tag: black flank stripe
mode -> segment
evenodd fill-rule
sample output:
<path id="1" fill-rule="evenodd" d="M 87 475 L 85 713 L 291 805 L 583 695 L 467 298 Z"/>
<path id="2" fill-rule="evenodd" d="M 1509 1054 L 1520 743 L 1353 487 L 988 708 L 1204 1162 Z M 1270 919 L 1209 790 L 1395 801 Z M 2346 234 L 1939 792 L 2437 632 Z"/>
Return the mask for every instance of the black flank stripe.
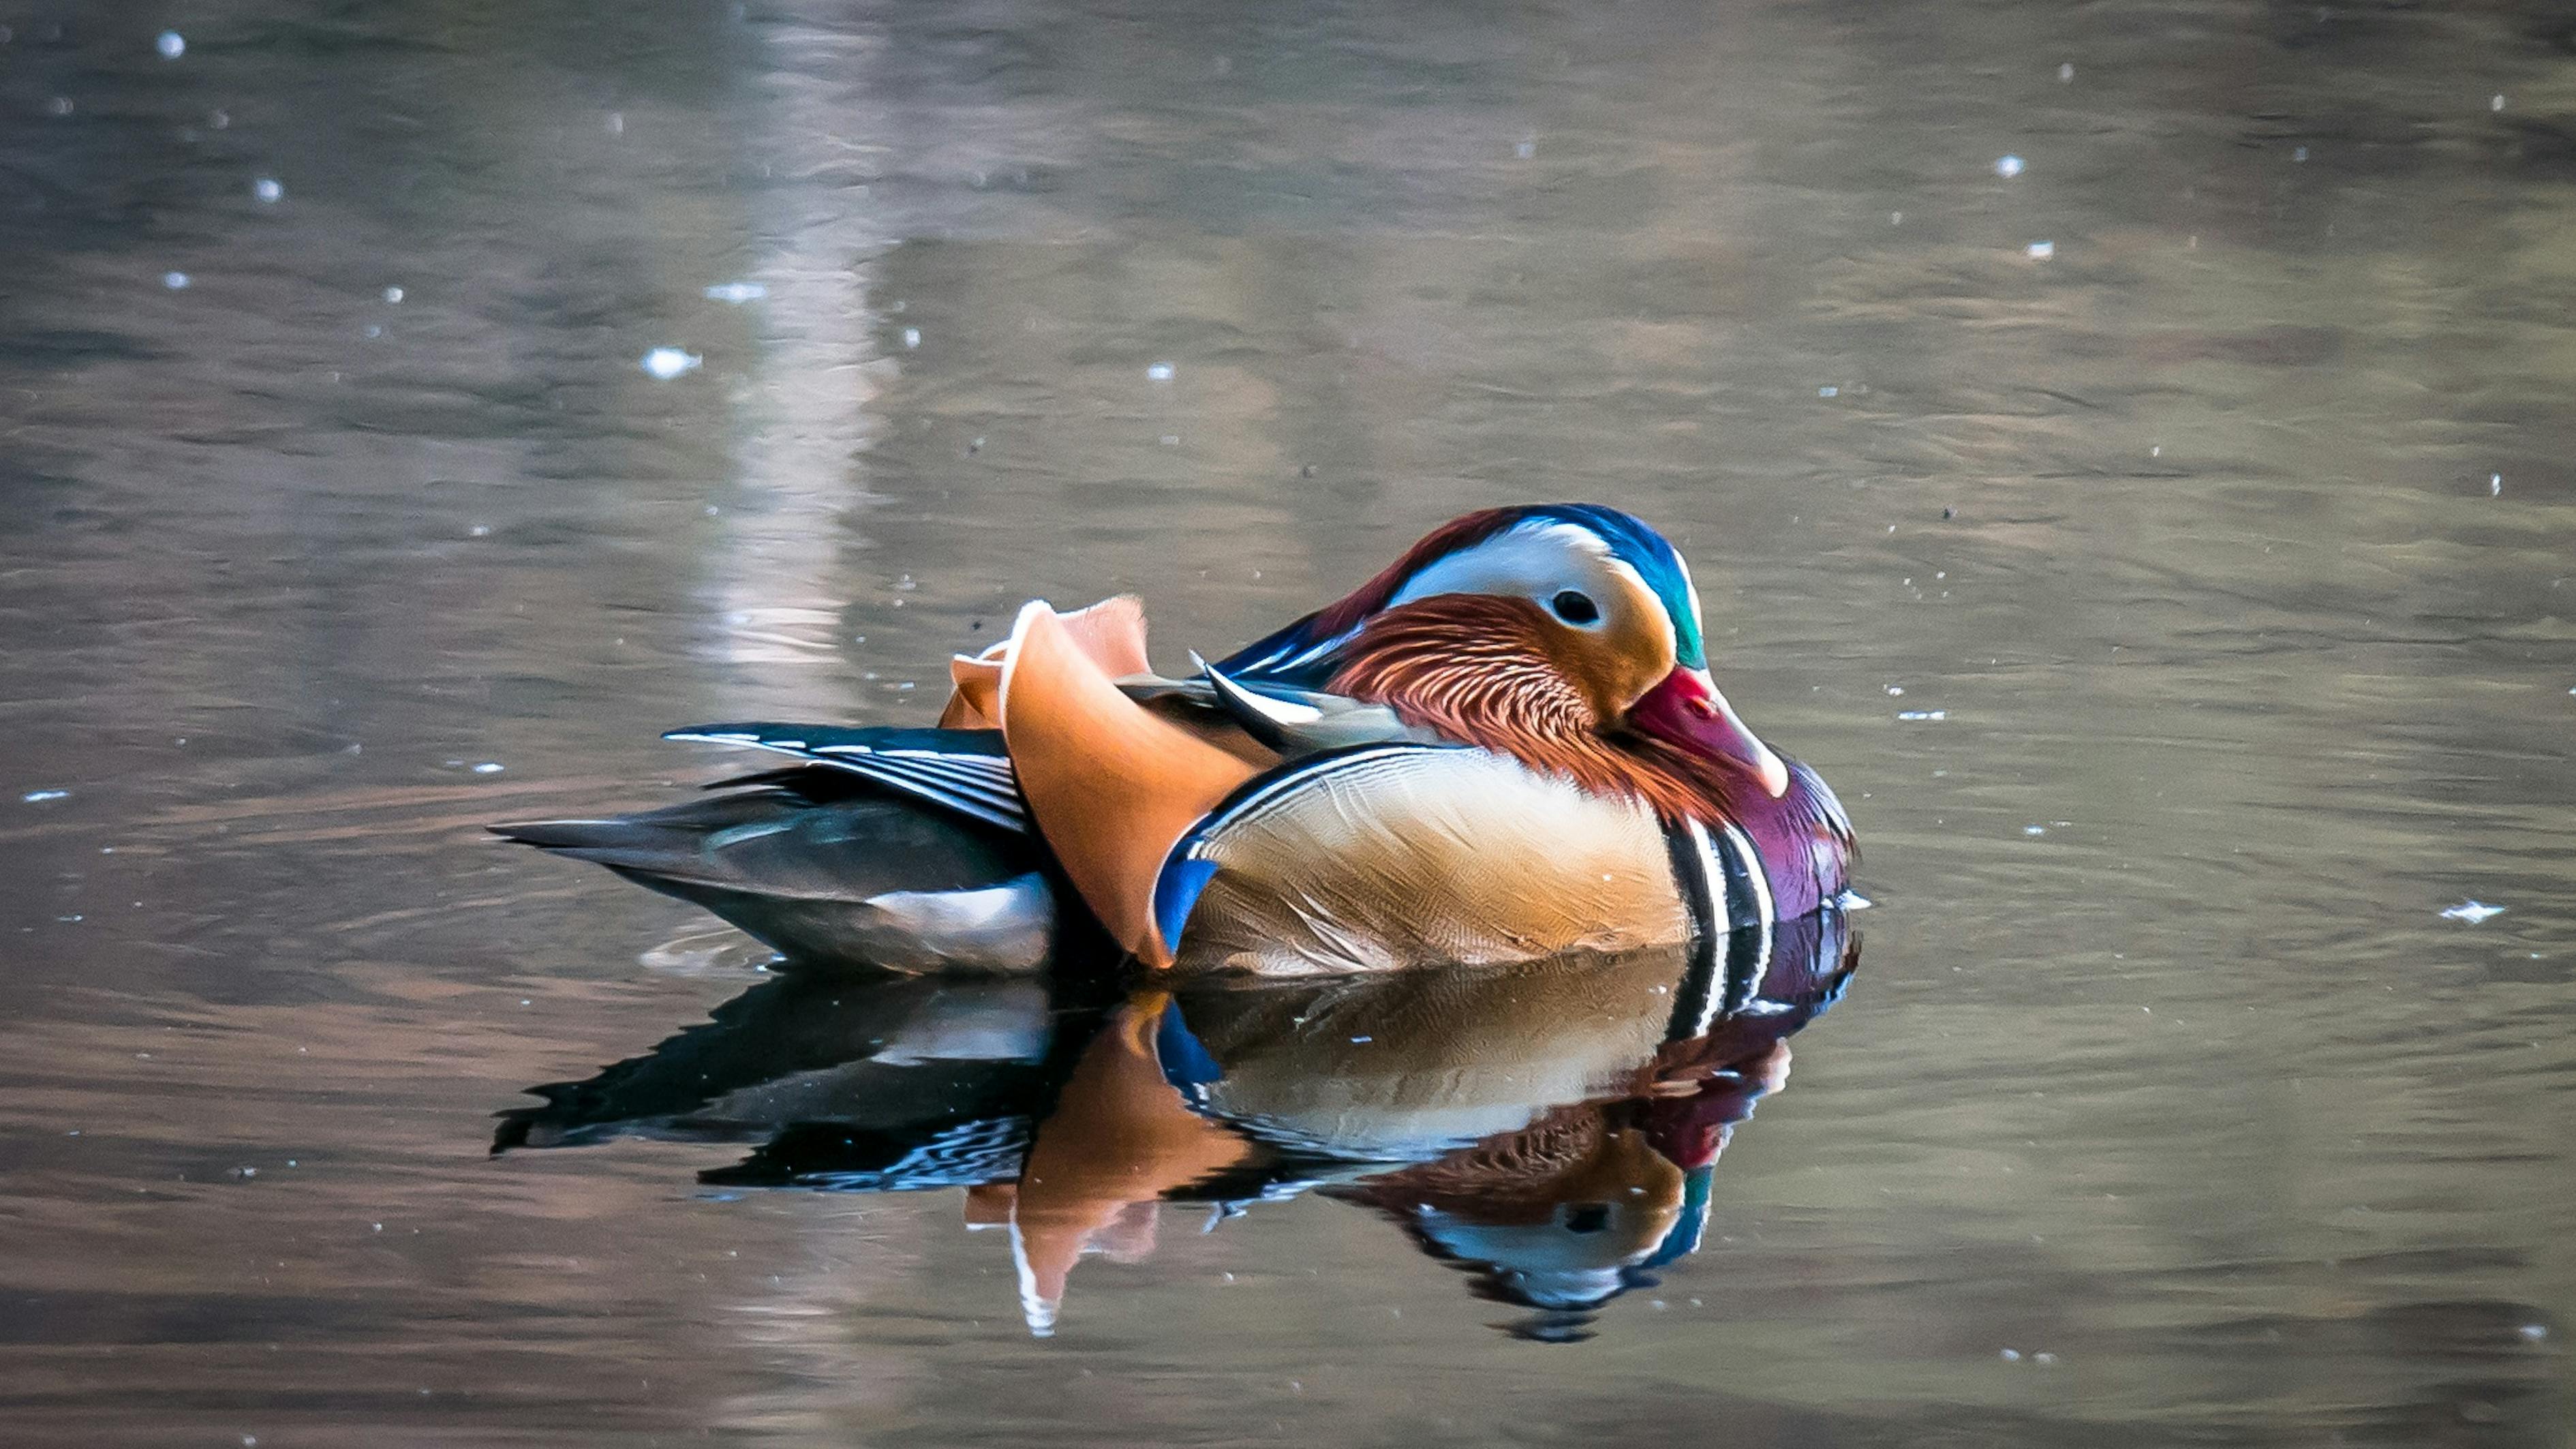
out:
<path id="1" fill-rule="evenodd" d="M 1701 1034 L 1717 969 L 1717 943 L 1729 935 L 1726 919 L 1716 916 L 1717 907 L 1701 854 L 1686 824 L 1673 823 L 1666 826 L 1665 839 L 1677 886 L 1682 893 L 1692 921 L 1692 946 L 1686 973 L 1675 989 L 1675 1002 L 1664 1037 L 1666 1041 L 1688 1040 Z"/>

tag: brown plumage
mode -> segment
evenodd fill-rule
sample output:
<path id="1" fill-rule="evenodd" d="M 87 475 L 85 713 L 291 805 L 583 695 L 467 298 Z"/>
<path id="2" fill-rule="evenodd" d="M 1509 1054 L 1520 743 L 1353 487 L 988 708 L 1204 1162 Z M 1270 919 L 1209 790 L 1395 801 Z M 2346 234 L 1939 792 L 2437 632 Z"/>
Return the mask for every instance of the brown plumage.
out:
<path id="1" fill-rule="evenodd" d="M 1617 657 L 1598 640 L 1556 623 L 1531 599 L 1452 593 L 1411 602 L 1374 616 L 1347 649 L 1347 663 L 1330 685 L 1333 692 L 1387 705 L 1408 723 L 1516 759 L 1533 769 L 1568 779 L 1588 790 L 1638 800 L 1667 819 L 1723 817 L 1720 772 L 1697 766 L 1676 749 L 1611 735 L 1630 699 Z"/>

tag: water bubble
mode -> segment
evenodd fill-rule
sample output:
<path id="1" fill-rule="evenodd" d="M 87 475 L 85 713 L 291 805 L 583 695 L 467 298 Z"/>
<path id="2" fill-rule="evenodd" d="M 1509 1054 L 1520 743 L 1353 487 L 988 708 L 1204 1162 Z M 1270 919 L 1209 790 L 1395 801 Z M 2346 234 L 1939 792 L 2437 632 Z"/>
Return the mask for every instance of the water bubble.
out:
<path id="1" fill-rule="evenodd" d="M 2044 825 L 2033 824 L 2023 827 L 2023 835 L 2033 837 L 2044 836 L 2047 832 Z"/>
<path id="2" fill-rule="evenodd" d="M 57 117 L 66 117 L 72 115 L 77 107 L 71 98 L 58 96 L 51 100 L 48 107 L 51 114 Z"/>
<path id="3" fill-rule="evenodd" d="M 1162 435 L 1159 440 L 1160 444 L 1164 446 L 1178 446 L 1182 439 L 1177 435 Z"/>
<path id="4" fill-rule="evenodd" d="M 2309 159 L 2309 149 L 2303 145 L 2294 148 L 2291 158 L 2294 163 L 2302 163 Z"/>
<path id="5" fill-rule="evenodd" d="M 2026 168 L 2025 159 L 2016 154 L 2007 154 L 1994 161 L 1994 170 L 1998 176 L 2008 179 L 2019 176 Z"/>
<path id="6" fill-rule="evenodd" d="M 1538 148 L 1534 139 L 1524 139 L 1516 144 L 1515 150 L 1516 156 L 1522 159 L 1533 159 Z"/>
<path id="7" fill-rule="evenodd" d="M 2053 257 L 2055 250 L 2055 242 L 2043 240 L 2030 243 L 2026 249 L 2026 254 L 2033 259 L 2045 260 Z"/>
<path id="8" fill-rule="evenodd" d="M 610 135 L 622 135 L 625 129 L 625 123 L 622 112 L 609 112 L 605 119 L 605 126 Z"/>
<path id="9" fill-rule="evenodd" d="M 67 798 L 70 792 L 66 790 L 56 789 L 41 789 L 23 794 L 22 800 L 27 803 L 40 803 Z"/>
<path id="10" fill-rule="evenodd" d="M 399 304 L 403 302 L 406 294 L 404 289 L 400 286 L 388 286 L 383 290 L 382 295 L 384 301 L 389 304 Z"/>
<path id="11" fill-rule="evenodd" d="M 185 39 L 176 30 L 165 30 L 158 35 L 155 44 L 156 50 L 164 59 L 175 60 L 183 56 L 186 49 Z"/>
<path id="12" fill-rule="evenodd" d="M 1895 716 L 1899 721 L 1910 722 L 1936 722 L 1946 720 L 1946 710 L 1919 710 L 1901 711 Z"/>
<path id="13" fill-rule="evenodd" d="M 163 273 L 162 284 L 169 290 L 182 290 L 190 286 L 192 280 L 188 274 L 176 270 Z"/>
<path id="14" fill-rule="evenodd" d="M 2074 64 L 2070 63 L 2062 63 L 2058 69 L 2057 78 L 2062 83 L 2070 83 L 2076 74 Z"/>
<path id="15" fill-rule="evenodd" d="M 1154 381 L 1171 381 L 1174 376 L 1174 365 L 1168 362 L 1157 362 L 1150 365 L 1146 370 L 1147 379 Z"/>
<path id="16" fill-rule="evenodd" d="M 487 761 L 474 764 L 471 768 L 473 773 L 486 775 L 499 773 L 504 770 L 504 766 L 496 762 Z"/>
<path id="17" fill-rule="evenodd" d="M 2019 1362 L 2022 1356 L 2019 1351 L 2011 1348 L 2005 1348 L 2000 1351 L 1999 1357 L 2006 1362 Z"/>
<path id="18" fill-rule="evenodd" d="M 2506 106 L 2506 97 L 2502 94 L 2495 94 L 2490 99 L 2489 105 L 2492 112 L 2501 112 Z"/>
<path id="19" fill-rule="evenodd" d="M 696 369 L 703 364 L 703 357 L 675 347 L 664 346 L 651 349 L 642 359 L 641 366 L 646 373 L 659 380 L 672 380 Z"/>
<path id="20" fill-rule="evenodd" d="M 922 338 L 920 330 L 916 328 L 905 328 L 902 334 L 903 345 L 908 349 L 915 349 L 920 346 Z"/>
<path id="21" fill-rule="evenodd" d="M 229 113 L 221 108 L 208 112 L 208 124 L 214 129 L 219 130 L 228 129 L 230 122 Z"/>
<path id="22" fill-rule="evenodd" d="M 263 203 L 277 203 L 283 199 L 284 189 L 280 182 L 272 178 L 260 178 L 254 182 L 253 193 L 256 199 Z"/>
<path id="23" fill-rule="evenodd" d="M 763 284 L 737 281 L 706 287 L 704 294 L 707 298 L 738 305 L 766 297 L 767 289 Z"/>
<path id="24" fill-rule="evenodd" d="M 2500 473 L 2490 474 L 2490 496 L 2500 496 L 2502 482 Z"/>
<path id="25" fill-rule="evenodd" d="M 1901 210 L 1889 212 L 1889 225 L 1894 226 L 1902 225 L 1904 214 Z"/>
<path id="26" fill-rule="evenodd" d="M 1827 385 L 1818 387 L 1818 397 L 1830 399 L 1839 396 L 1839 387 L 1831 385 Z"/>
<path id="27" fill-rule="evenodd" d="M 2442 919 L 2459 920 L 2473 925 L 2505 912 L 2505 907 L 2486 904 L 2473 898 L 2458 905 L 2442 910 L 2439 914 Z"/>
<path id="28" fill-rule="evenodd" d="M 2546 1339 L 2549 1331 L 2545 1324 L 2533 1323 L 2520 1326 L 2518 1330 L 2519 1335 L 2526 1340 L 2536 1342 Z"/>

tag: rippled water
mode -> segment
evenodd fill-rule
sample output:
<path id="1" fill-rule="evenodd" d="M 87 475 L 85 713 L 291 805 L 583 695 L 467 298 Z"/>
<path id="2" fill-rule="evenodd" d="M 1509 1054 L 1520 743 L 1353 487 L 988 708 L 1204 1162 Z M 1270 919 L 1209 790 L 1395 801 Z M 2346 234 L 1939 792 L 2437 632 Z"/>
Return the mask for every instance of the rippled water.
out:
<path id="1" fill-rule="evenodd" d="M 2576 1303 L 2576 889 L 2576 471 L 2576 24 L 2561 5 L 1073 5 L 0 4 L 0 1153 L 0 1436 L 15 1444 L 1515 1442 L 2566 1444 Z M 1165 649 L 1227 647 L 1355 583 L 1432 523 L 1476 505 L 1558 496 L 1617 502 L 1663 525 L 1698 567 L 1722 681 L 1756 725 L 1837 783 L 1865 838 L 1866 965 L 1708 1178 L 1704 1239 L 1557 1343 L 1396 1197 L 1326 1184 L 1208 1222 L 1206 1202 L 1122 1209 L 1036 1340 L 1013 1251 L 961 1191 L 805 1192 L 769 1128 L 842 1102 L 914 1112 L 862 1068 L 898 998 L 817 1007 L 691 909 L 481 837 L 482 821 L 652 802 L 726 765 L 653 736 L 701 718 L 924 719 L 951 649 L 989 637 L 1021 598 L 1146 594 Z M 758 1102 L 533 1099 L 689 1030 Z M 1001 995 L 952 1024 L 1006 1065 L 1104 1006 Z M 902 1076 L 935 1116 L 1028 1084 L 999 1067 L 972 1081 Z"/>

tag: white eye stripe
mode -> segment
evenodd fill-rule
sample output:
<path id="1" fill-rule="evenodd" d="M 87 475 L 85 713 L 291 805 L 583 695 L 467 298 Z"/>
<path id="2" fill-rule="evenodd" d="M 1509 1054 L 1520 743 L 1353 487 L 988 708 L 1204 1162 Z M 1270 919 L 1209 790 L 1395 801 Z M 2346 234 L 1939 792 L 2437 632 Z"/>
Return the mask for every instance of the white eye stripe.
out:
<path id="1" fill-rule="evenodd" d="M 1588 566 L 1625 567 L 1610 556 L 1607 544 L 1589 530 L 1563 523 L 1521 524 L 1464 550 L 1435 561 L 1411 577 L 1390 600 L 1390 607 L 1438 595 L 1460 593 L 1533 596 L 1544 606 L 1556 592 L 1570 587 L 1594 595 L 1599 591 L 1573 572 Z"/>

